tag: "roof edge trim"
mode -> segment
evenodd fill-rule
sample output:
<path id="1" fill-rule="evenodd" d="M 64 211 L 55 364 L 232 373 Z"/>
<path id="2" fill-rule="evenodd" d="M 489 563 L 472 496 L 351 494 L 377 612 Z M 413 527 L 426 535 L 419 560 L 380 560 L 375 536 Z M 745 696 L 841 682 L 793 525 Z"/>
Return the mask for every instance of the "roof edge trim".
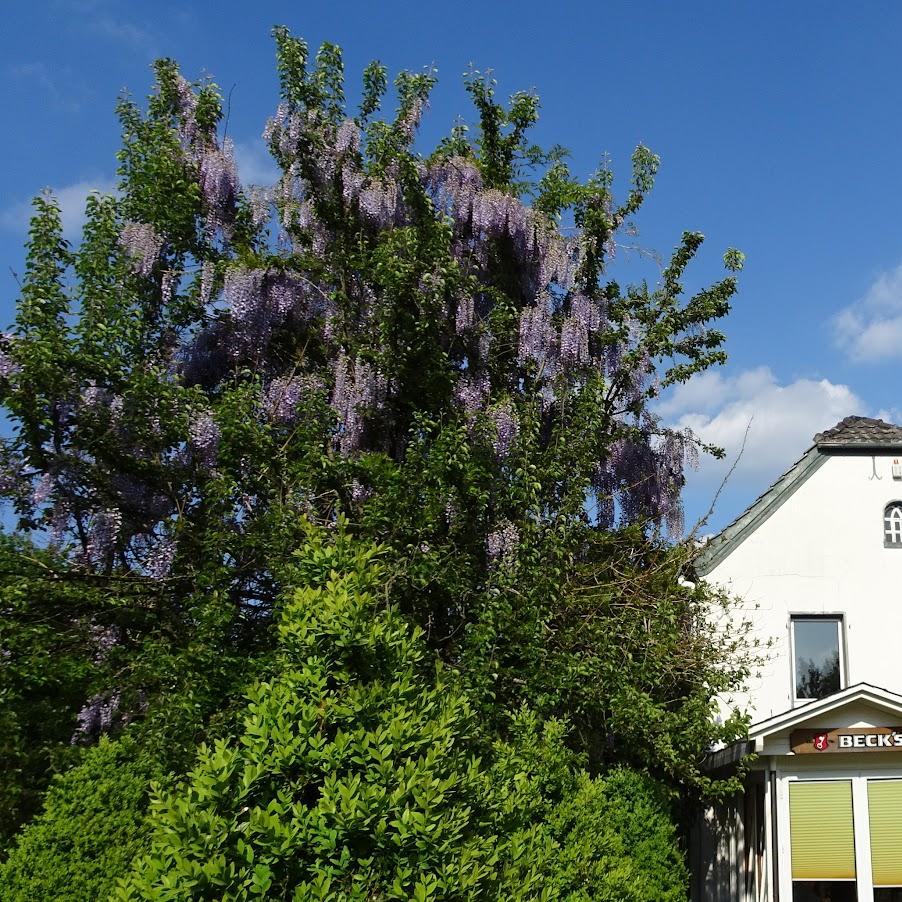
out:
<path id="1" fill-rule="evenodd" d="M 695 559 L 695 569 L 698 576 L 705 577 L 751 534 L 777 511 L 788 498 L 799 488 L 826 462 L 828 456 L 815 445 L 807 450 L 804 455 L 739 516 L 701 549 Z"/>
<path id="2" fill-rule="evenodd" d="M 856 702 L 863 701 L 886 711 L 902 714 L 902 696 L 877 686 L 862 682 L 851 686 L 832 695 L 808 704 L 788 710 L 751 726 L 748 734 L 750 739 L 765 738 L 774 733 L 781 732 L 804 723 L 808 720 Z"/>

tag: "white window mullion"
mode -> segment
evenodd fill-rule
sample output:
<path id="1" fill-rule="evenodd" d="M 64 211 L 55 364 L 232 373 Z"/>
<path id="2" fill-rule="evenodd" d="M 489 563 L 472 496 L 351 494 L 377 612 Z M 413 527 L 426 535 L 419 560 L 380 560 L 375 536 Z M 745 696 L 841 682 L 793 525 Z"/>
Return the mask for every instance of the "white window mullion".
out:
<path id="1" fill-rule="evenodd" d="M 873 882 L 871 858 L 870 833 L 868 805 L 867 780 L 864 776 L 855 776 L 852 780 L 852 788 L 856 865 L 858 888 L 858 902 L 873 902 Z"/>
<path id="2" fill-rule="evenodd" d="M 892 502 L 884 509 L 884 536 L 886 545 L 897 546 L 902 547 L 902 502 Z"/>

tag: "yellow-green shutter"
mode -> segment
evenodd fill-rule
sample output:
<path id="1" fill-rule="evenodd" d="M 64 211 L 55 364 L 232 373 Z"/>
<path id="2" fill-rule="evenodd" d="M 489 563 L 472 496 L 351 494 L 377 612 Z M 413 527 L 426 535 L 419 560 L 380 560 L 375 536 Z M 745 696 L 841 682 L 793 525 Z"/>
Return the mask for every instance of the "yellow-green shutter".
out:
<path id="1" fill-rule="evenodd" d="M 902 780 L 870 780 L 868 784 L 868 797 L 873 879 L 875 886 L 902 886 Z"/>
<path id="2" fill-rule="evenodd" d="M 790 823 L 792 876 L 794 880 L 837 880 L 854 879 L 856 875 L 851 781 L 809 782 L 790 782 Z"/>

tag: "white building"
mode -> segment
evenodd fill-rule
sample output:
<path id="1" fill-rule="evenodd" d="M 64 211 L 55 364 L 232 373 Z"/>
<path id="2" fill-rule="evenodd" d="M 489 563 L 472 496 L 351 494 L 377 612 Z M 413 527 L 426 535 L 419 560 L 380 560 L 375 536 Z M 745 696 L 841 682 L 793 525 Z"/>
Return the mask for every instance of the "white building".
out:
<path id="1" fill-rule="evenodd" d="M 753 505 L 704 547 L 695 565 L 698 576 L 741 597 L 740 613 L 752 623 L 754 636 L 771 643 L 765 667 L 736 704 L 751 714 L 749 741 L 712 754 L 712 766 L 727 768 L 748 750 L 757 754 L 744 796 L 731 805 L 708 811 L 695 833 L 693 848 L 693 897 L 700 902 L 902 902 L 902 461 L 902 428 L 877 420 L 851 416 L 815 437 L 815 444 Z"/>

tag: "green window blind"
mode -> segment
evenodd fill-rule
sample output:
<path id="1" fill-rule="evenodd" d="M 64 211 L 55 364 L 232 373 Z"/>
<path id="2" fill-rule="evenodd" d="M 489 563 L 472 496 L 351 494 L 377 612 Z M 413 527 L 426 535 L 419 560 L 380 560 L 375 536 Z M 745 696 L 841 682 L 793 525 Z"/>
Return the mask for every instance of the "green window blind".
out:
<path id="1" fill-rule="evenodd" d="M 871 842 L 871 854 L 874 886 L 902 886 L 902 780 L 870 780 L 868 784 L 869 821 Z"/>
<path id="2" fill-rule="evenodd" d="M 809 782 L 790 782 L 790 824 L 792 876 L 794 880 L 852 880 L 856 875 L 851 781 Z"/>

